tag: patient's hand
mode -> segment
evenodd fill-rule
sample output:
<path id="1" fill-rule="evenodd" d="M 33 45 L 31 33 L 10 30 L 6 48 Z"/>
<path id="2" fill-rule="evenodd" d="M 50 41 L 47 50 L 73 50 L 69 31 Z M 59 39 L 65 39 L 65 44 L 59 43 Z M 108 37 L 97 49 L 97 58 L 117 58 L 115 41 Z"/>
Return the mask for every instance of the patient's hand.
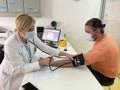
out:
<path id="1" fill-rule="evenodd" d="M 53 63 L 54 61 L 52 57 L 46 57 L 48 58 L 44 58 L 41 60 L 40 58 L 39 63 L 39 65 L 42 66 L 48 66 L 50 62 Z"/>

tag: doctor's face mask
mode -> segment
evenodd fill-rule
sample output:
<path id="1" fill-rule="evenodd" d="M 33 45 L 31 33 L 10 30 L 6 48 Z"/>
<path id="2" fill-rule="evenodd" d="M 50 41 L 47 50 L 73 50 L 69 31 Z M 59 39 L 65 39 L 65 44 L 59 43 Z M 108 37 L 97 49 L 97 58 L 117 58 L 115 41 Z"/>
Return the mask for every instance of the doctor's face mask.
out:
<path id="1" fill-rule="evenodd" d="M 28 30 L 29 31 L 25 33 L 25 38 L 29 40 L 29 39 L 32 40 L 34 39 L 34 28 L 35 27 L 31 28 Z"/>
<path id="2" fill-rule="evenodd" d="M 29 40 L 29 39 L 32 40 L 34 39 L 34 31 L 30 31 L 25 33 L 25 38 Z"/>

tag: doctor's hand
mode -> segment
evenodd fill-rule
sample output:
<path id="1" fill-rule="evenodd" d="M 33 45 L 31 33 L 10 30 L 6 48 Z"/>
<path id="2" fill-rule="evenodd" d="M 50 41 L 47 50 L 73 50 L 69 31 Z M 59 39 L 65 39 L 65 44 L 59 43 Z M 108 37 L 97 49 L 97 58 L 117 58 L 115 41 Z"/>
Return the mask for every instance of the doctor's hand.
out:
<path id="1" fill-rule="evenodd" d="M 51 59 L 51 62 L 55 62 L 54 61 L 52 57 L 46 57 L 48 58 L 43 58 L 42 60 L 40 59 L 39 61 L 39 65 L 42 66 L 48 66 Z"/>

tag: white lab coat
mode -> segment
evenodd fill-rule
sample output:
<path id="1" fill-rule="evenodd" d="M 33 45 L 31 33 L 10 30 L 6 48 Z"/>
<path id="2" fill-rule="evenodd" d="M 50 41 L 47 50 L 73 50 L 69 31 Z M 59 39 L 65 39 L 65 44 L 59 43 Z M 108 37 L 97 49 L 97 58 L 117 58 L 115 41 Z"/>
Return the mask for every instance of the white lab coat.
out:
<path id="1" fill-rule="evenodd" d="M 39 70 L 40 68 L 38 61 L 37 62 L 29 63 L 29 57 L 25 47 L 18 34 L 19 33 L 15 33 L 15 34 L 8 38 L 5 43 L 4 47 L 5 55 L 3 61 L 0 66 L 0 90 L 18 90 L 25 74 L 29 72 L 31 72 L 35 70 Z M 39 38 L 35 37 L 34 38 L 34 42 L 39 48 L 48 53 L 52 55 L 54 55 L 59 56 L 57 55 L 61 52 L 59 50 L 52 48 L 41 42 Z M 32 56 L 34 56 L 35 50 L 34 52 L 35 47 L 34 45 L 28 42 L 29 43 Z"/>

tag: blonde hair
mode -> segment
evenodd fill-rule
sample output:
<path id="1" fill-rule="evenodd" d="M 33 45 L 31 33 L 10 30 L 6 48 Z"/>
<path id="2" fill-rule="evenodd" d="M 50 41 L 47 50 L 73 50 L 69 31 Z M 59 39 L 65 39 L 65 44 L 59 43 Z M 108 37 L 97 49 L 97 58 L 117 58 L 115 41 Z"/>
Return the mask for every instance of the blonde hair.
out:
<path id="1" fill-rule="evenodd" d="M 19 31 L 18 32 L 24 31 L 28 31 L 31 27 L 31 26 L 35 24 L 35 20 L 30 16 L 26 14 L 22 14 L 18 16 L 17 17 L 15 21 L 16 27 L 17 28 L 13 31 L 15 32 Z"/>

